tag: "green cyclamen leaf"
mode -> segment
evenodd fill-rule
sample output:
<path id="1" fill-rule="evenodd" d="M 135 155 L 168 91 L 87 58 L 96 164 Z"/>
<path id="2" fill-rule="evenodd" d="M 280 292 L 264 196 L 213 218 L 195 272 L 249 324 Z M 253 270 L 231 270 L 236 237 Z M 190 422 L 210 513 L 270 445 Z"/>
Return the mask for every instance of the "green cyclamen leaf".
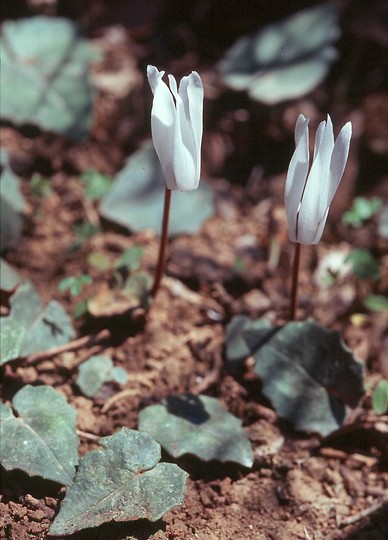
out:
<path id="1" fill-rule="evenodd" d="M 164 449 L 174 457 L 178 457 L 185 454 L 192 454 L 206 461 L 214 459 L 223 462 L 235 462 L 250 468 L 253 463 L 253 455 L 250 443 L 241 426 L 241 420 L 232 415 L 223 408 L 216 399 L 206 396 L 196 396 L 189 394 L 180 395 L 167 397 L 162 404 L 149 406 L 141 411 L 139 419 L 139 429 L 146 431 L 158 440 Z"/>
<path id="2" fill-rule="evenodd" d="M 88 397 L 92 397 L 96 395 L 104 383 L 114 381 L 120 384 L 125 384 L 128 379 L 128 375 L 126 371 L 121 368 L 114 368 L 112 360 L 108 357 L 104 356 L 96 355 L 88 359 L 88 360 L 81 364 L 76 382 L 83 394 Z"/>
<path id="3" fill-rule="evenodd" d="M 0 334 L 1 338 L 0 349 L 0 363 L 5 363 L 19 357 L 25 334 L 25 329 L 22 324 L 10 317 L 2 317 L 0 320 Z"/>
<path id="4" fill-rule="evenodd" d="M 0 162 L 2 170 L 0 180 L 0 246 L 1 250 L 16 247 L 21 236 L 23 223 L 23 214 L 25 202 L 20 189 L 20 181 L 13 172 L 9 164 L 7 151 L 1 149 L 0 158 Z"/>
<path id="5" fill-rule="evenodd" d="M 11 408 L 5 404 L 0 405 L 1 420 L 0 425 L 0 447 L 1 462 L 6 470 L 20 469 L 31 476 L 35 475 L 67 485 L 71 484 L 75 471 L 75 467 L 78 463 L 78 439 L 76 433 L 76 412 L 67 402 L 64 396 L 52 388 L 45 386 L 34 387 L 27 384 L 14 397 L 12 405 L 18 416 L 15 416 Z"/>
<path id="6" fill-rule="evenodd" d="M 9 302 L 11 308 L 9 316 L 1 318 L 0 334 L 1 338 L 0 342 L 1 352 L 0 363 L 4 363 L 22 356 L 26 356 L 32 354 L 64 344 L 75 337 L 75 332 L 70 319 L 62 306 L 56 301 L 49 302 L 47 306 L 43 306 L 42 302 L 33 285 L 28 282 L 19 285 Z M 15 335 L 17 324 L 20 329 L 20 335 Z M 12 334 L 15 338 L 12 344 Z"/>
<path id="7" fill-rule="evenodd" d="M 167 511 L 183 502 L 186 479 L 188 475 L 175 464 L 167 463 L 160 463 L 160 446 L 150 435 L 125 428 L 111 436 L 100 439 L 101 449 L 90 452 L 82 458 L 74 482 L 68 489 L 59 512 L 49 531 L 51 535 L 68 535 L 85 528 L 92 527 L 111 521 L 130 521 L 143 518 L 153 521 L 160 519 Z"/>
<path id="8" fill-rule="evenodd" d="M 272 403 L 279 416 L 290 420 L 297 430 L 320 433 L 324 436 L 339 428 L 347 417 L 347 406 L 356 407 L 364 392 L 362 365 L 355 360 L 350 350 L 345 347 L 338 333 L 321 327 L 312 321 L 291 323 L 278 327 L 266 328 L 247 318 L 236 317 L 229 325 L 227 336 L 227 351 L 228 361 L 234 365 L 244 349 L 238 346 L 240 340 L 245 341 L 245 347 L 249 352 L 247 356 L 254 356 L 255 361 L 254 370 L 262 381 L 262 392 Z"/>
<path id="9" fill-rule="evenodd" d="M 80 36 L 76 26 L 68 19 L 37 16 L 32 18 L 8 21 L 3 24 L 0 48 L 2 63 L 1 92 L 1 116 L 18 124 L 31 123 L 45 129 L 64 134 L 76 139 L 86 138 L 90 130 L 92 117 L 92 88 L 89 67 L 90 62 L 97 57 L 97 53 L 90 47 L 87 41 Z"/>
<path id="10" fill-rule="evenodd" d="M 103 217 L 113 222 L 128 228 L 132 231 L 138 231 L 149 228 L 159 231 L 161 226 L 165 182 L 159 161 L 152 145 L 147 143 L 130 157 L 124 168 L 116 177 L 110 191 L 103 199 L 100 207 L 100 211 Z M 212 216 L 214 212 L 214 205 L 213 194 L 210 188 L 202 182 L 197 190 L 186 192 L 173 191 L 169 230 L 172 235 L 183 233 L 196 233 L 206 219 Z"/>
<path id="11" fill-rule="evenodd" d="M 0 257 L 0 277 L 1 289 L 10 291 L 11 290 L 23 282 L 22 278 L 19 275 L 12 267 L 12 266 L 8 264 L 6 260 Z"/>
<path id="12" fill-rule="evenodd" d="M 332 3 L 324 3 L 317 6 L 297 12 L 287 18 L 264 27 L 255 33 L 241 37 L 227 52 L 218 66 L 225 84 L 236 91 L 246 90 L 251 98 L 269 104 L 273 104 L 305 95 L 316 87 L 324 78 L 337 55 L 333 44 L 340 34 L 338 22 L 338 8 Z"/>

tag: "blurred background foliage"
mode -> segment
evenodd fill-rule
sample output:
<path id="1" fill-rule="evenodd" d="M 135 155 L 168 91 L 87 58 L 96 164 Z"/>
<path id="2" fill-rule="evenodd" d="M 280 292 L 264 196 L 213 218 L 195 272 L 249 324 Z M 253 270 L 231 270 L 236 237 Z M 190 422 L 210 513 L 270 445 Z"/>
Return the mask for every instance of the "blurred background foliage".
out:
<path id="1" fill-rule="evenodd" d="M 245 185 L 251 178 L 285 173 L 293 147 L 293 127 L 298 113 L 303 112 L 312 118 L 312 128 L 329 112 L 337 125 L 349 117 L 353 122 L 358 161 L 355 173 L 355 192 L 361 194 L 380 182 L 386 172 L 388 153 L 388 39 L 386 30 L 388 23 L 388 4 L 383 0 L 372 0 L 366 3 L 347 0 L 324 2 L 297 0 L 293 2 L 252 0 L 198 0 L 190 3 L 172 0 L 16 0 L 4 4 L 1 17 L 7 23 L 40 16 L 68 19 L 76 24 L 80 38 L 86 38 L 104 57 L 90 67 L 94 92 L 88 97 L 93 100 L 93 120 L 83 122 L 82 133 L 89 127 L 89 138 L 105 147 L 98 169 L 103 173 L 117 172 L 126 158 L 150 136 L 149 117 L 152 96 L 145 85 L 144 76 L 146 65 L 151 63 L 179 77 L 193 69 L 199 70 L 206 86 L 204 155 L 204 174 L 223 177 Z M 245 61 L 254 80 L 247 84 L 230 84 L 230 72 L 235 73 Z M 309 10 L 317 15 L 301 25 L 301 30 L 292 22 Z M 44 169 L 40 155 L 40 174 L 52 174 L 51 164 L 46 161 Z M 24 163 L 20 166 L 24 176 L 31 165 Z M 237 58 L 236 66 L 225 65 L 232 58 Z M 37 123 L 44 129 L 54 129 L 46 123 Z M 303 38 L 297 47 L 295 38 L 302 34 Z M 28 136 L 36 134 L 29 125 Z M 19 166 L 12 157 L 13 170 Z M 71 129 L 61 130 L 71 136 Z M 237 46 L 241 56 L 235 54 Z"/>

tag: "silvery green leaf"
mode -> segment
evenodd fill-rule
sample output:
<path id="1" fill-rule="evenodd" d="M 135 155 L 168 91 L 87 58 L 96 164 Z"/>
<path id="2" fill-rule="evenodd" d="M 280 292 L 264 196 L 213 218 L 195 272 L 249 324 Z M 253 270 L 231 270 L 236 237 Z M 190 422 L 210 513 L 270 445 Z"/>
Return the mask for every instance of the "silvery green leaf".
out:
<path id="1" fill-rule="evenodd" d="M 253 34 L 241 37 L 226 54 L 218 66 L 225 84 L 235 90 L 246 90 L 252 98 L 267 104 L 272 104 L 302 96 L 314 89 L 324 78 L 337 55 L 333 44 L 340 34 L 338 23 L 338 8 L 331 3 L 327 3 L 301 11 L 285 19 L 267 26 Z"/>
<path id="2" fill-rule="evenodd" d="M 0 162 L 2 169 L 0 180 L 0 244 L 1 250 L 16 247 L 22 233 L 23 219 L 23 214 L 25 202 L 20 189 L 20 181 L 13 172 L 9 164 L 8 158 L 8 154 L 3 148 L 0 152 Z"/>
<path id="3" fill-rule="evenodd" d="M 34 285 L 30 282 L 25 282 L 19 286 L 10 299 L 10 316 L 15 320 L 22 324 L 26 328 L 32 324 L 43 308 L 43 303 Z"/>
<path id="4" fill-rule="evenodd" d="M 237 315 L 231 320 L 226 329 L 226 353 L 228 368 L 233 372 L 237 371 L 242 368 L 245 361 L 250 354 L 252 350 L 258 346 L 262 338 L 266 337 L 271 328 L 269 322 L 264 319 L 260 319 L 252 321 L 247 315 Z M 249 338 L 250 334 L 255 342 L 251 343 Z"/>
<path id="5" fill-rule="evenodd" d="M 34 286 L 29 282 L 20 284 L 9 300 L 10 308 L 10 315 L 2 318 L 0 329 L 0 342 L 6 339 L 6 350 L 2 344 L 0 363 L 4 363 L 22 356 L 26 356 L 32 354 L 64 344 L 75 337 L 75 332 L 71 321 L 64 309 L 58 302 L 52 300 L 45 307 L 43 304 Z M 16 336 L 15 332 L 10 333 L 11 330 L 16 328 L 16 324 L 9 322 L 10 318 L 16 322 L 20 330 L 20 334 Z M 12 335 L 15 342 L 10 341 Z"/>
<path id="6" fill-rule="evenodd" d="M 71 340 L 75 338 L 75 332 L 71 320 L 62 305 L 52 299 L 33 322 L 27 329 L 21 350 L 21 355 L 26 356 L 67 343 Z"/>
<path id="7" fill-rule="evenodd" d="M 89 397 L 95 396 L 103 385 L 104 384 L 113 381 L 124 385 L 128 379 L 128 373 L 122 368 L 114 366 L 110 357 L 99 355 L 94 355 L 86 361 L 81 364 L 76 382 L 83 394 Z"/>
<path id="8" fill-rule="evenodd" d="M 254 370 L 262 382 L 262 392 L 272 403 L 279 416 L 289 419 L 297 430 L 320 433 L 325 436 L 339 428 L 348 416 L 348 407 L 356 407 L 364 393 L 363 367 L 354 357 L 351 351 L 344 345 L 338 332 L 323 328 L 312 321 L 289 323 L 283 326 L 270 328 L 257 324 L 261 320 L 237 317 L 230 322 L 227 335 L 227 353 L 228 361 L 234 363 L 235 359 L 248 350 L 247 356 L 253 356 L 255 361 Z M 245 348 L 237 346 L 241 340 L 245 341 Z"/>
<path id="9" fill-rule="evenodd" d="M 76 380 L 78 386 L 84 395 L 91 397 L 95 395 L 106 381 L 110 379 L 111 371 L 114 364 L 110 358 L 105 356 L 95 355 L 90 358 L 81 364 L 79 368 L 79 374 Z"/>
<path id="10" fill-rule="evenodd" d="M 59 512 L 51 526 L 49 533 L 57 536 L 68 535 L 85 528 L 98 526 L 109 521 L 123 522 L 144 519 L 155 521 L 159 519 L 170 509 L 183 503 L 186 480 L 188 475 L 176 465 L 171 463 L 159 463 L 161 455 L 160 446 L 150 435 L 122 427 L 120 431 L 111 436 L 100 439 L 101 448 L 88 453 L 81 460 L 74 482 L 68 489 Z"/>
<path id="11" fill-rule="evenodd" d="M 0 258 L 0 278 L 1 288 L 4 290 L 11 290 L 17 285 L 21 284 L 23 280 L 19 275 L 5 259 Z"/>
<path id="12" fill-rule="evenodd" d="M 111 375 L 111 380 L 117 383 L 122 385 L 127 383 L 129 378 L 128 373 L 124 368 L 117 366 L 116 366 L 112 368 Z"/>
<path id="13" fill-rule="evenodd" d="M 0 317 L 0 335 L 1 339 L 0 344 L 0 364 L 2 364 L 19 357 L 25 333 L 25 329 L 22 324 L 10 317 Z"/>
<path id="14" fill-rule="evenodd" d="M 100 207 L 100 211 L 103 217 L 136 232 L 148 228 L 159 231 L 161 227 L 165 186 L 165 182 L 159 161 L 152 145 L 147 143 L 129 158 L 124 168 L 116 177 L 109 193 L 104 198 Z M 213 192 L 202 182 L 196 190 L 188 192 L 173 191 L 172 195 L 169 230 L 172 235 L 183 233 L 196 233 L 206 219 L 212 216 L 214 212 Z"/>
<path id="15" fill-rule="evenodd" d="M 12 404 L 17 416 L 7 404 L 0 404 L 0 448 L 1 462 L 6 470 L 20 469 L 32 476 L 38 476 L 67 485 L 71 484 L 75 471 L 75 467 L 78 463 L 78 439 L 76 433 L 76 412 L 67 402 L 64 396 L 49 386 L 41 386 L 35 387 L 28 385 L 15 394 Z"/>
<path id="16" fill-rule="evenodd" d="M 31 18 L 7 21 L 3 24 L 0 48 L 2 63 L 1 92 L 1 116 L 17 124 L 31 123 L 45 129 L 64 134 L 76 139 L 85 138 L 90 130 L 92 117 L 92 88 L 89 73 L 89 64 L 97 56 L 85 39 L 81 38 L 76 26 L 69 19 L 37 16 Z"/>
<path id="17" fill-rule="evenodd" d="M 146 431 L 154 437 L 171 456 L 177 457 L 187 454 L 192 454 L 205 461 L 214 460 L 237 463 L 250 468 L 253 463 L 253 454 L 251 445 L 241 425 L 241 420 L 234 416 L 222 407 L 217 399 L 203 395 L 199 396 L 187 394 L 166 397 L 162 404 L 149 406 L 141 411 L 139 419 L 139 429 Z"/>

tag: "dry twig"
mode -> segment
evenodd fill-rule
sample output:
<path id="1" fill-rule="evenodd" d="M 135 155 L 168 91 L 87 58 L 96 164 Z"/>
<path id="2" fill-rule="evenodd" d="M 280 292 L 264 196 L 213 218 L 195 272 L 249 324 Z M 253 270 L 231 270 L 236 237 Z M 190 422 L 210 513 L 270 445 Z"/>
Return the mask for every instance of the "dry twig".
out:
<path id="1" fill-rule="evenodd" d="M 136 396 L 139 394 L 140 390 L 139 388 L 130 388 L 122 391 L 116 394 L 109 399 L 105 402 L 101 411 L 103 414 L 105 413 L 120 401 L 126 398 Z"/>
<path id="2" fill-rule="evenodd" d="M 214 364 L 212 369 L 192 391 L 193 394 L 198 395 L 204 393 L 211 385 L 215 383 L 219 380 L 221 371 L 223 366 L 223 361 L 221 353 L 215 350 L 214 355 Z"/>
<path id="3" fill-rule="evenodd" d="M 77 429 L 76 432 L 79 437 L 89 440 L 94 441 L 99 441 L 100 438 L 101 437 L 94 434 Z"/>
<path id="4" fill-rule="evenodd" d="M 28 365 L 33 365 L 63 353 L 77 350 L 86 347 L 91 347 L 110 338 L 110 334 L 109 330 L 105 329 L 97 334 L 85 336 L 56 347 L 30 355 L 25 358 L 24 363 Z"/>
<path id="5" fill-rule="evenodd" d="M 384 505 L 388 504 L 388 500 L 384 500 L 362 511 L 355 515 L 349 517 L 341 521 L 339 525 L 340 527 L 344 527 L 355 523 L 371 515 L 384 507 Z"/>

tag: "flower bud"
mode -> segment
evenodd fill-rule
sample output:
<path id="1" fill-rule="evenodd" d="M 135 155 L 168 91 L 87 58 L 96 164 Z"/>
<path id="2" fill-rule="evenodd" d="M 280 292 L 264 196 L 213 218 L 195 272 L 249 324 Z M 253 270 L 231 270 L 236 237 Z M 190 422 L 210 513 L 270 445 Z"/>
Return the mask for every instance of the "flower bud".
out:
<path id="1" fill-rule="evenodd" d="M 203 100 L 204 94 L 202 82 L 198 73 L 194 71 L 188 76 L 182 78 L 178 90 L 175 78 L 171 75 L 168 76 L 170 89 L 163 81 L 164 71 L 159 72 L 155 66 L 147 66 L 147 72 L 148 80 L 154 96 L 151 114 L 151 128 L 154 147 L 159 158 L 166 181 L 167 188 L 171 190 L 193 190 L 197 188 L 200 180 L 201 152 L 201 145 L 203 129 Z"/>
<path id="2" fill-rule="evenodd" d="M 303 244 L 317 244 L 321 238 L 328 214 L 330 205 L 336 192 L 344 171 L 348 157 L 352 130 L 351 122 L 345 124 L 334 142 L 333 126 L 329 114 L 326 121 L 321 122 L 317 129 L 312 163 L 310 168 L 308 119 L 301 114 L 296 121 L 295 136 L 296 148 L 289 165 L 285 187 L 285 205 L 288 222 L 290 240 Z"/>

